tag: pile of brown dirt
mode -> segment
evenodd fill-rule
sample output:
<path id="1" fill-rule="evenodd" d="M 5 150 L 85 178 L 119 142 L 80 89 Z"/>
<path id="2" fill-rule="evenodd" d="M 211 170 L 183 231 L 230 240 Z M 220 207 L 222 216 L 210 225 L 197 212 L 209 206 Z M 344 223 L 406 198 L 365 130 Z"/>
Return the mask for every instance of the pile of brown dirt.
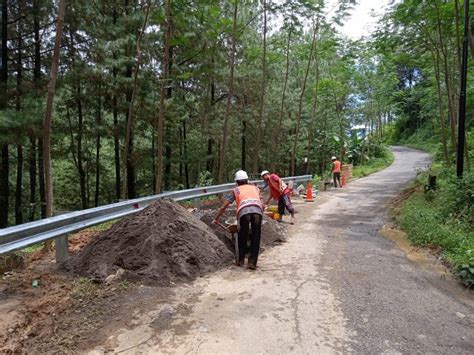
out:
<path id="1" fill-rule="evenodd" d="M 94 239 L 76 255 L 67 262 L 66 268 L 74 273 L 95 279 L 104 280 L 108 276 L 116 273 L 120 268 L 126 270 L 124 275 L 128 280 L 157 285 L 167 285 L 175 281 L 188 281 L 226 265 L 233 260 L 233 255 L 212 231 L 207 226 L 178 204 L 168 199 L 160 199 L 142 211 L 135 215 L 122 219 L 111 228 Z"/>
<path id="2" fill-rule="evenodd" d="M 262 223 L 261 245 L 263 248 L 270 247 L 280 244 L 286 241 L 286 233 L 287 231 L 285 225 L 274 220 L 264 215 Z M 229 250 L 233 251 L 234 247 L 230 239 L 230 234 L 221 227 L 211 224 L 216 214 L 216 211 L 210 210 L 200 210 L 194 212 L 197 218 L 198 218 L 213 229 L 214 233 L 225 243 Z M 220 221 L 231 223 L 236 223 L 235 209 L 229 208 L 225 212 Z"/>

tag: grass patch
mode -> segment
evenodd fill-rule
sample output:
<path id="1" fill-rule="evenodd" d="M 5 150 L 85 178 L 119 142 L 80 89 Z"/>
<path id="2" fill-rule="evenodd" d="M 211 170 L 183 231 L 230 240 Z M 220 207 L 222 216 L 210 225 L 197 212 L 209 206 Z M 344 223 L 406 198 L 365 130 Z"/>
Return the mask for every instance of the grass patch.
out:
<path id="1" fill-rule="evenodd" d="M 28 247 L 22 250 L 23 252 L 28 253 L 33 253 L 38 251 L 42 249 L 43 245 L 43 243 L 39 243 Z"/>
<path id="2" fill-rule="evenodd" d="M 107 230 L 111 228 L 117 221 L 118 220 L 112 220 L 107 222 L 85 229 L 89 231 L 98 231 L 98 232 Z"/>
<path id="3" fill-rule="evenodd" d="M 451 265 L 454 273 L 468 286 L 474 284 L 474 186 L 474 175 L 466 175 L 463 181 L 459 182 L 451 170 L 442 169 L 436 172 L 430 171 L 438 174 L 438 191 L 424 193 L 421 189 L 413 194 L 405 203 L 401 209 L 399 220 L 400 226 L 407 234 L 408 239 L 415 245 L 441 248 L 441 257 Z M 420 176 L 416 183 L 420 185 L 425 181 L 427 173 Z"/>
<path id="4" fill-rule="evenodd" d="M 391 150 L 387 149 L 383 157 L 372 158 L 365 164 L 354 166 L 352 174 L 354 178 L 359 178 L 364 177 L 381 170 L 389 166 L 393 163 L 394 159 L 394 155 Z"/>

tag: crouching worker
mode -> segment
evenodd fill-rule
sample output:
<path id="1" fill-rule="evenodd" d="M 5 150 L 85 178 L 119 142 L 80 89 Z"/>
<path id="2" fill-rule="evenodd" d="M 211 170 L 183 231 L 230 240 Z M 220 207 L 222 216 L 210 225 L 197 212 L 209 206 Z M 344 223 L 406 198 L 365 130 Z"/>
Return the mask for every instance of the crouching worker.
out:
<path id="1" fill-rule="evenodd" d="M 279 222 L 282 222 L 282 217 L 285 212 L 285 208 L 291 215 L 291 224 L 294 224 L 294 219 L 295 211 L 292 204 L 290 196 L 290 190 L 284 181 L 276 174 L 271 174 L 269 171 L 265 170 L 261 172 L 261 176 L 264 180 L 265 184 L 262 190 L 270 190 L 270 196 L 266 202 L 267 206 L 271 199 L 278 201 L 278 212 L 280 216 Z"/>
<path id="2" fill-rule="evenodd" d="M 249 232 L 249 227 L 251 227 L 251 235 L 250 254 L 248 259 L 247 268 L 254 270 L 256 268 L 260 246 L 262 218 L 263 212 L 263 203 L 260 197 L 260 192 L 257 186 L 249 184 L 247 172 L 240 170 L 235 173 L 235 180 L 237 185 L 229 195 L 222 206 L 218 211 L 213 223 L 218 224 L 221 217 L 230 204 L 236 201 L 237 209 L 238 231 L 238 242 L 237 240 L 238 251 L 236 251 L 236 263 L 239 267 L 244 265 L 245 258 L 247 251 L 247 240 Z"/>

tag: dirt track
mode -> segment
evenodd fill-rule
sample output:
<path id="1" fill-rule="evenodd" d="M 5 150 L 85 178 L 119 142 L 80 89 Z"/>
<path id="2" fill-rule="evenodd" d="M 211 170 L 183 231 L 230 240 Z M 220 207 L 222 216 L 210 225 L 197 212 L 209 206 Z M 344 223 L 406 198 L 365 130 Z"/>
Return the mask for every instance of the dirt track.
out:
<path id="1" fill-rule="evenodd" d="M 155 300 L 143 311 L 137 311 L 126 327 L 107 334 L 108 340 L 94 350 L 100 353 L 106 350 L 124 353 L 293 353 L 298 354 L 331 353 L 472 353 L 474 349 L 474 313 L 472 292 L 468 293 L 450 278 L 427 265 L 414 263 L 391 241 L 379 234 L 387 220 L 387 203 L 415 177 L 415 168 L 424 168 L 429 162 L 428 155 L 411 149 L 395 147 L 396 162 L 388 169 L 352 183 L 348 188 L 321 194 L 318 204 L 299 206 L 298 223 L 290 228 L 290 237 L 288 242 L 263 254 L 255 273 L 234 266 L 174 289 L 172 294 Z"/>

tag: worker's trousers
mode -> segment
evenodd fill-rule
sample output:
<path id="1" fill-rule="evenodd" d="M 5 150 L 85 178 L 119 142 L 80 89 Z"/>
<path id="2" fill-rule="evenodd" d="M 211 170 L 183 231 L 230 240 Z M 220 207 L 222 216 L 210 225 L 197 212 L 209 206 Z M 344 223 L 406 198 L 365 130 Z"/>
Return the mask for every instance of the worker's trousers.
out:
<path id="1" fill-rule="evenodd" d="M 256 265 L 257 263 L 260 246 L 261 234 L 262 215 L 255 213 L 251 213 L 240 216 L 239 223 L 240 227 L 238 233 L 238 254 L 239 262 L 243 263 L 248 250 L 250 254 L 248 260 L 249 263 Z M 249 250 L 247 246 L 247 241 L 249 234 L 249 227 L 251 227 L 250 244 Z"/>
<path id="2" fill-rule="evenodd" d="M 341 180 L 341 173 L 339 172 L 335 172 L 333 173 L 333 177 L 334 187 L 337 187 L 335 188 L 339 187 L 337 186 L 342 187 Z M 339 184 L 339 185 L 337 184 L 338 182 Z"/>
<path id="3" fill-rule="evenodd" d="M 285 214 L 285 209 L 293 216 L 295 212 L 289 194 L 284 194 L 279 198 L 278 203 L 278 212 L 280 215 L 281 216 Z"/>

